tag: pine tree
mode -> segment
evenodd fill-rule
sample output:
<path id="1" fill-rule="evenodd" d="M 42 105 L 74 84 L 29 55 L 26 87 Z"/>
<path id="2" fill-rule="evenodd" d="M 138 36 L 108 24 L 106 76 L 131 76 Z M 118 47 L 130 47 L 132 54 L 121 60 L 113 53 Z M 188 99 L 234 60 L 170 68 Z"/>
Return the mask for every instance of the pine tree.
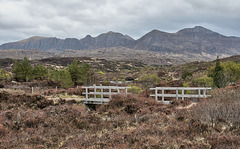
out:
<path id="1" fill-rule="evenodd" d="M 64 71 L 60 71 L 60 75 L 61 87 L 65 88 L 69 88 L 73 86 L 74 84 L 72 81 L 71 76 L 68 70 L 62 70 Z"/>
<path id="2" fill-rule="evenodd" d="M 67 65 L 69 66 L 67 67 L 69 72 L 70 72 L 71 77 L 73 82 L 76 83 L 78 81 L 80 74 L 81 70 L 80 66 L 80 62 L 75 59 L 74 59 L 71 65 Z"/>
<path id="3" fill-rule="evenodd" d="M 222 66 L 221 68 L 219 57 L 217 57 L 216 62 L 215 68 L 212 74 L 213 82 L 216 87 L 220 88 L 225 86 L 224 73 Z"/>
<path id="4" fill-rule="evenodd" d="M 57 70 L 48 70 L 49 72 L 49 79 L 54 82 L 56 83 L 60 81 L 60 72 Z"/>
<path id="5" fill-rule="evenodd" d="M 35 81 L 36 80 L 42 80 L 46 78 L 48 73 L 48 70 L 42 65 L 35 65 L 33 69 L 33 73 Z"/>
<path id="6" fill-rule="evenodd" d="M 33 79 L 33 70 L 31 65 L 28 59 L 25 57 L 23 61 L 20 62 L 16 61 L 15 62 L 13 66 L 13 70 L 12 71 L 14 74 L 14 79 L 17 81 L 29 81 Z"/>
<path id="7" fill-rule="evenodd" d="M 94 74 L 92 70 L 91 71 L 91 66 L 89 64 L 81 63 L 75 59 L 74 59 L 72 64 L 67 66 L 68 71 L 70 72 L 71 76 L 72 79 L 75 84 L 88 84 L 92 83 L 92 82 L 94 79 Z"/>

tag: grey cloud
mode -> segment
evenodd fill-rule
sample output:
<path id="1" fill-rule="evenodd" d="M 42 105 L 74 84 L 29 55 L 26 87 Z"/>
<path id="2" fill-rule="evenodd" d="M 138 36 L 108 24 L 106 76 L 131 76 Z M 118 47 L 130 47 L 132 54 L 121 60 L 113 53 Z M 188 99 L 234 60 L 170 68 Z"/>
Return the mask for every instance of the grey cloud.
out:
<path id="1" fill-rule="evenodd" d="M 108 31 L 115 31 L 130 35 L 131 36 L 136 39 L 153 29 L 163 30 L 169 32 L 175 32 L 186 27 L 193 27 L 197 25 L 201 25 L 212 30 L 228 35 L 240 36 L 240 32 L 237 27 L 240 26 L 240 17 L 238 12 L 240 9 L 240 2 L 237 0 L 231 0 L 227 1 L 223 0 L 149 0 L 124 0 L 120 1 L 110 0 L 70 0 L 66 1 L 62 0 L 7 0 L 9 1 L 0 0 L 0 33 L 4 33 L 0 35 L 0 44 L 4 42 L 8 42 L 13 40 L 26 38 L 37 35 L 44 36 L 55 36 L 61 38 L 73 37 L 74 38 L 82 38 L 89 34 L 95 36 Z"/>

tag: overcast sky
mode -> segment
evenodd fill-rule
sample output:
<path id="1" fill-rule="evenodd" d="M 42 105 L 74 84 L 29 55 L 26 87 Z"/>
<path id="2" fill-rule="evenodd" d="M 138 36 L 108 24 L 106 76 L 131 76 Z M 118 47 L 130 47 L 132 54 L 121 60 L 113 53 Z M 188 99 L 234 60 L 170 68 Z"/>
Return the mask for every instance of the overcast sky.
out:
<path id="1" fill-rule="evenodd" d="M 0 44 L 7 42 L 16 41 L 34 36 L 41 36 L 63 38 L 82 38 L 89 34 L 94 37 L 102 33 L 105 33 L 109 31 L 120 32 L 137 39 L 153 29 L 174 33 L 181 29 L 197 26 L 202 26 L 228 36 L 240 36 L 240 0 L 118 0 L 120 1 L 114 0 L 0 0 Z"/>

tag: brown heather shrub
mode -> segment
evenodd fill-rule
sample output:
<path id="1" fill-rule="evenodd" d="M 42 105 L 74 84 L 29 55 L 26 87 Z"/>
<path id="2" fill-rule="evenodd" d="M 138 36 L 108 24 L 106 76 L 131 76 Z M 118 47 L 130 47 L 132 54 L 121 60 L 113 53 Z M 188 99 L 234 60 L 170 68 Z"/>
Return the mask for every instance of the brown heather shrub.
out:
<path id="1" fill-rule="evenodd" d="M 93 148 L 180 148 L 184 149 L 227 148 L 237 148 L 240 146 L 239 141 L 239 130 L 240 126 L 237 121 L 227 126 L 226 131 L 217 131 L 217 129 L 209 126 L 210 121 L 204 112 L 208 113 L 211 109 L 207 108 L 208 112 L 203 110 L 211 100 L 202 101 L 192 108 L 184 108 L 192 102 L 188 101 L 179 101 L 169 105 L 164 105 L 160 103 L 156 103 L 154 99 L 133 95 L 124 96 L 118 95 L 113 96 L 112 99 L 108 105 L 100 105 L 94 110 L 90 111 L 83 105 L 71 101 L 69 102 L 62 99 L 55 101 L 57 103 L 48 103 L 41 108 L 37 105 L 48 100 L 40 96 L 12 95 L 6 93 L 0 94 L 0 102 L 2 109 L 0 113 L 0 135 L 0 148 Z M 214 122 L 220 123 L 219 119 Z M 225 119 L 220 122 L 225 123 Z"/>
<path id="2" fill-rule="evenodd" d="M 108 105 L 101 105 L 101 106 L 97 108 L 97 111 L 101 113 L 108 112 L 112 114 L 118 114 L 124 112 L 127 114 L 132 115 L 137 113 L 140 114 L 144 114 L 148 113 L 157 112 L 163 111 L 166 105 L 160 104 L 162 103 L 158 103 L 153 99 L 151 99 L 143 97 L 136 95 L 126 95 L 128 96 L 122 95 L 114 95 L 110 101 Z"/>
<path id="3" fill-rule="evenodd" d="M 208 137 L 209 143 L 211 146 L 211 148 L 220 148 L 218 149 L 222 148 L 226 149 L 227 148 L 232 149 L 239 148 L 240 144 L 240 136 L 235 136 L 228 134 L 215 134 L 217 135 L 213 135 Z"/>
<path id="4" fill-rule="evenodd" d="M 67 90 L 67 94 L 72 95 L 82 95 L 80 96 L 84 95 L 82 93 L 82 88 L 80 87 L 78 88 L 70 88 Z"/>
<path id="5" fill-rule="evenodd" d="M 3 126 L 0 122 L 0 139 L 6 135 L 7 131 L 7 130 L 4 125 Z"/>
<path id="6" fill-rule="evenodd" d="M 4 83 L 3 85 L 0 81 L 0 88 L 4 88 Z"/>
<path id="7" fill-rule="evenodd" d="M 0 103 L 3 103 L 1 104 L 2 106 L 5 102 L 6 106 L 3 108 L 8 109 L 10 109 L 14 107 L 19 107 L 23 106 L 24 107 L 38 109 L 38 108 L 42 109 L 48 106 L 54 105 L 53 101 L 45 99 L 43 96 L 37 95 L 25 95 L 27 94 L 19 95 L 13 95 L 6 92 L 0 92 Z"/>
<path id="8" fill-rule="evenodd" d="M 186 99 L 182 100 L 181 99 L 177 100 L 173 100 L 171 103 L 171 104 L 173 107 L 177 107 L 181 105 L 182 106 L 184 107 L 192 103 L 191 100 L 192 99 Z"/>
<path id="9" fill-rule="evenodd" d="M 240 122 L 240 116 L 239 118 L 240 112 L 240 88 L 239 88 L 235 90 L 229 89 L 225 90 L 221 89 L 218 90 L 213 93 L 212 97 L 205 101 L 192 108 L 192 114 L 191 112 L 192 119 L 196 120 L 200 120 L 202 122 L 209 123 L 213 126 L 218 123 L 225 123 L 231 125 L 234 123 Z"/>

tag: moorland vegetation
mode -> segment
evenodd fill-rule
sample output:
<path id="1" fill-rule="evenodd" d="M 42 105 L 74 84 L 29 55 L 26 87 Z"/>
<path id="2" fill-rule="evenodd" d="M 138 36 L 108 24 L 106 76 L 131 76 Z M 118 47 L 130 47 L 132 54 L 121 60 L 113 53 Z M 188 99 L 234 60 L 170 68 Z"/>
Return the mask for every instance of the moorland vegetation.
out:
<path id="1" fill-rule="evenodd" d="M 62 67 L 56 66 L 44 65 L 44 63 L 34 63 L 26 58 L 25 59 L 16 61 L 9 68 L 1 66 L 0 75 L 0 148 L 240 148 L 240 121 L 239 117 L 240 113 L 240 61 L 225 61 L 218 59 L 213 62 L 194 62 L 182 65 L 165 67 L 161 66 L 150 66 L 131 69 L 131 65 L 115 72 L 109 72 L 97 69 L 86 63 L 80 62 L 76 59 Z M 150 92 L 148 88 L 157 86 L 209 86 L 213 88 L 211 92 L 211 97 L 207 99 L 191 99 L 175 101 L 168 105 L 157 102 L 149 96 Z M 116 85 L 109 82 L 114 79 L 119 80 L 124 83 L 117 85 L 131 86 L 130 95 L 114 95 L 108 105 L 100 105 L 93 107 L 88 107 L 79 101 L 71 98 L 75 97 L 79 98 L 83 97 L 81 85 L 103 84 L 110 85 Z M 39 88 L 36 92 L 32 93 L 20 88 L 27 86 Z M 133 82 L 125 83 L 125 79 L 133 79 Z M 58 91 L 54 88 L 58 86 Z"/>

